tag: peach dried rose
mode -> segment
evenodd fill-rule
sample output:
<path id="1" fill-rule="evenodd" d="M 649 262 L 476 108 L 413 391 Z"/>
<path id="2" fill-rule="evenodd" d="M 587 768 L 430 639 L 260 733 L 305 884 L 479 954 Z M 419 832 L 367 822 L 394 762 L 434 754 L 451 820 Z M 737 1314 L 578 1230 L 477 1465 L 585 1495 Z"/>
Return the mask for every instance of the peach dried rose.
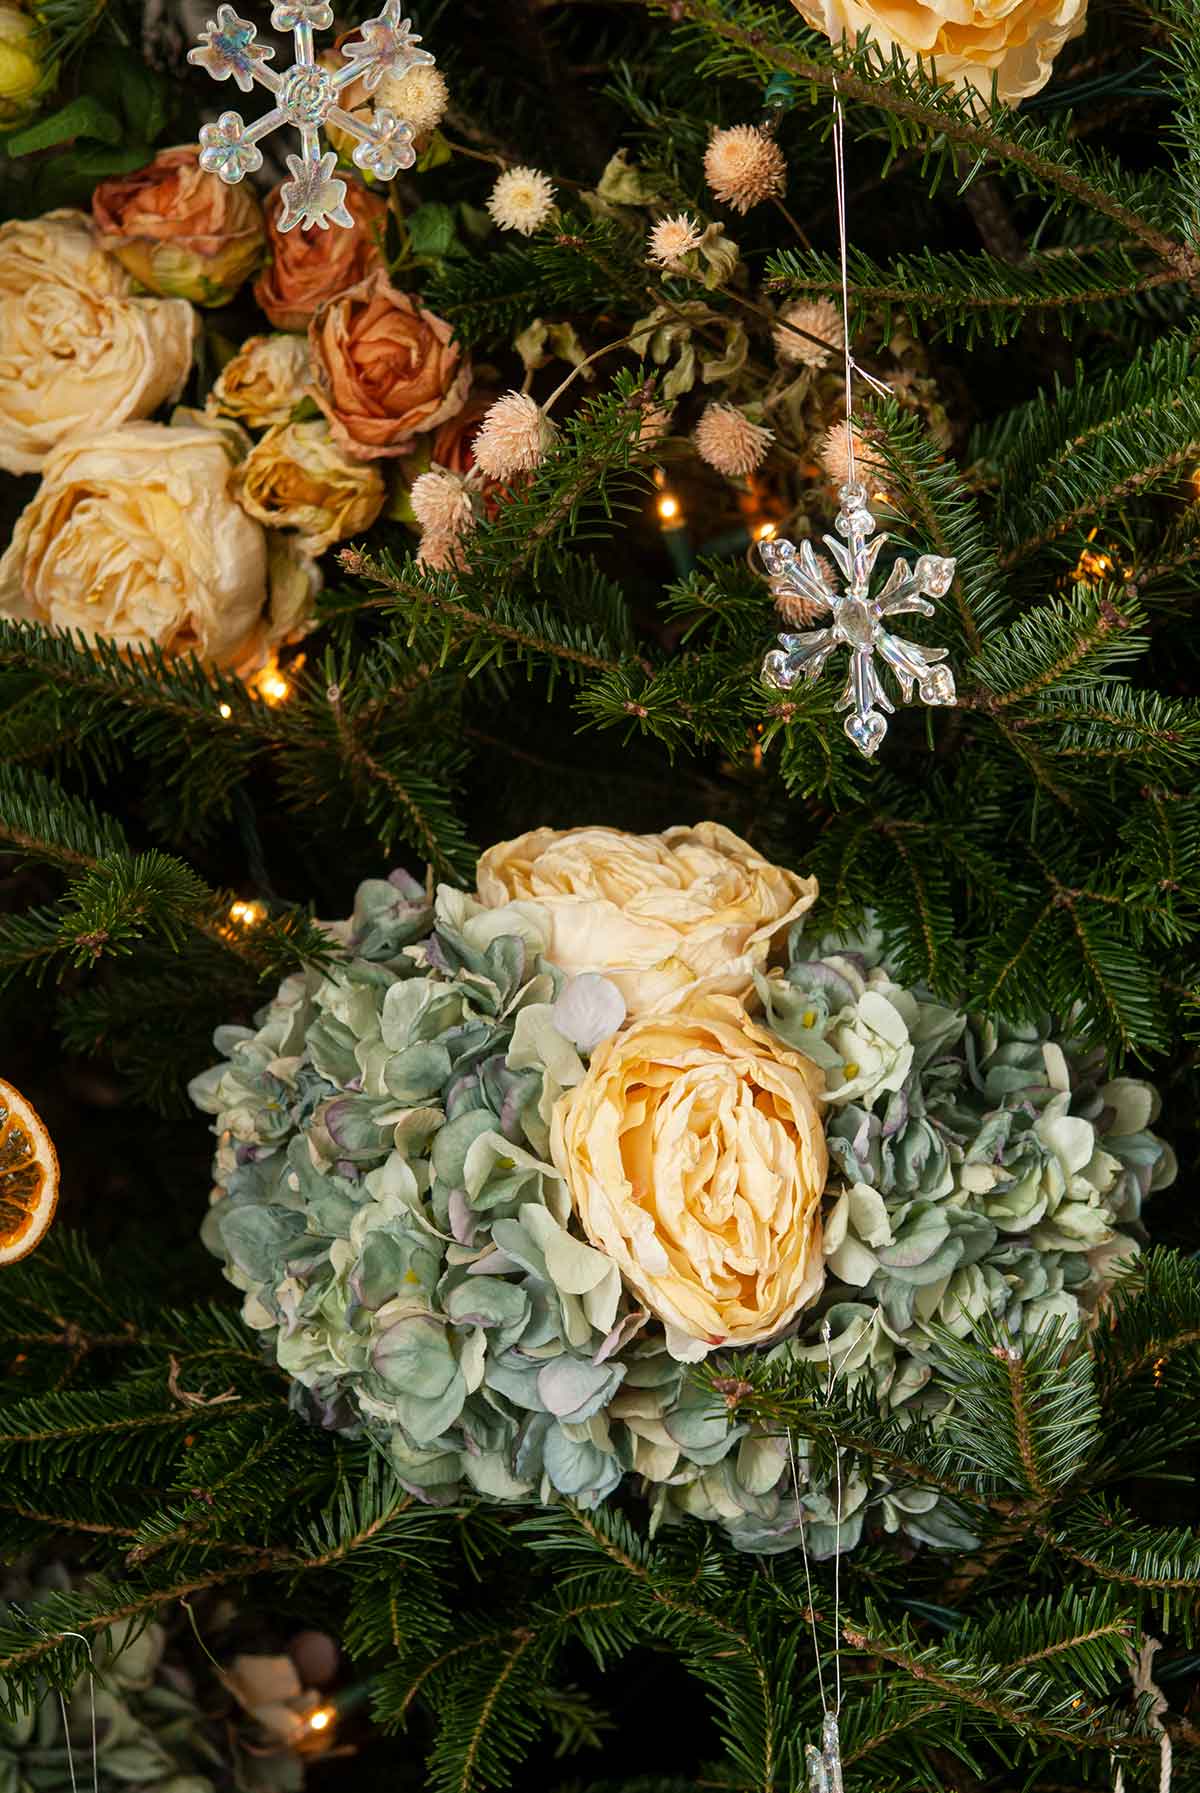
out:
<path id="1" fill-rule="evenodd" d="M 277 330 L 305 330 L 320 304 L 351 287 L 382 266 L 382 245 L 387 209 L 385 201 L 358 182 L 347 179 L 345 203 L 354 221 L 353 228 L 320 229 L 299 227 L 285 233 L 277 228 L 281 209 L 280 188 L 276 188 L 266 200 L 266 236 L 270 259 L 255 283 L 254 298 Z"/>
<path id="2" fill-rule="evenodd" d="M 337 542 L 368 529 L 381 512 L 387 494 L 383 476 L 372 463 L 349 459 L 333 441 L 324 419 L 276 425 L 251 450 L 238 474 L 241 502 L 250 515 L 269 527 L 296 530 L 307 552 L 320 554 Z"/>
<path id="3" fill-rule="evenodd" d="M 560 831 L 544 827 L 486 850 L 477 869 L 478 900 L 492 910 L 514 904 L 541 912 L 549 927 L 545 955 L 570 976 L 599 971 L 618 987 L 632 1016 L 677 1005 L 700 989 L 741 995 L 750 987 L 755 970 L 765 967 L 773 943 L 816 900 L 817 882 L 767 862 L 745 841 L 720 824 L 706 822 L 642 836 L 599 826 Z"/>
<path id="4" fill-rule="evenodd" d="M 12 473 L 38 472 L 55 448 L 107 426 L 145 417 L 180 395 L 191 369 L 198 314 L 185 300 L 130 297 L 130 277 L 116 260 L 99 247 L 90 219 L 79 211 L 59 210 L 31 220 L 13 221 L 0 226 L 0 467 Z"/>
<path id="5" fill-rule="evenodd" d="M 235 496 L 234 463 L 240 448 L 236 426 L 210 427 L 202 421 L 170 426 L 145 422 L 129 423 L 59 447 L 46 461 L 40 487 L 16 522 L 11 543 L 0 562 L 0 613 L 116 643 L 124 649 L 156 645 L 169 654 L 195 653 L 218 664 L 237 668 L 306 625 L 318 579 L 310 557 L 298 555 L 284 537 L 273 536 L 243 510 Z"/>
<path id="6" fill-rule="evenodd" d="M 411 450 L 416 433 L 435 429 L 463 409 L 471 377 L 470 362 L 452 340 L 451 326 L 391 284 L 382 270 L 321 306 L 308 328 L 315 378 L 311 394 L 329 419 L 334 439 L 351 455 L 364 459 L 401 455 Z"/>
<path id="7" fill-rule="evenodd" d="M 266 240 L 262 206 L 248 182 L 230 186 L 200 168 L 196 146 L 181 146 L 163 151 L 147 166 L 128 175 L 115 176 L 101 182 L 93 194 L 93 216 L 101 245 L 115 254 L 130 274 L 149 291 L 211 307 L 226 305 L 262 260 Z"/>

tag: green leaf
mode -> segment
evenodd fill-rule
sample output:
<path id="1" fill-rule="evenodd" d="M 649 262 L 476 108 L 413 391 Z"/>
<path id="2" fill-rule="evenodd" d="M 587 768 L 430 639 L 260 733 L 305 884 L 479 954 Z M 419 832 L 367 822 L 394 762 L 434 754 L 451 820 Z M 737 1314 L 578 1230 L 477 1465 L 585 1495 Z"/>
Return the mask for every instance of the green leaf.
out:
<path id="1" fill-rule="evenodd" d="M 92 95 L 82 94 L 64 107 L 8 138 L 5 146 L 10 156 L 21 156 L 52 147 L 79 137 L 96 139 L 111 146 L 119 144 L 125 134 L 120 119 Z"/>
<path id="2" fill-rule="evenodd" d="M 417 165 L 417 173 L 424 173 L 448 162 L 452 159 L 453 151 L 440 131 L 435 131 L 424 149 L 420 154 Z"/>
<path id="3" fill-rule="evenodd" d="M 151 144 L 162 131 L 168 116 L 168 91 L 164 79 L 147 66 L 140 54 L 131 49 L 112 46 L 88 59 L 86 67 L 87 91 L 108 108 L 123 115 L 128 133 L 140 144 Z"/>
<path id="4" fill-rule="evenodd" d="M 405 221 L 413 253 L 419 256 L 439 258 L 451 255 L 459 248 L 453 207 L 435 202 L 419 206 Z"/>

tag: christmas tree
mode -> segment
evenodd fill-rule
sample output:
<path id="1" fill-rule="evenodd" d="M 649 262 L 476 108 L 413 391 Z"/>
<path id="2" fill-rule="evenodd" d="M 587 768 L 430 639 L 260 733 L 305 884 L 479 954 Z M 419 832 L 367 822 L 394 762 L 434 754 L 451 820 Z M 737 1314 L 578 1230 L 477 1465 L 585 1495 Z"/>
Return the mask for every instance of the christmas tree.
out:
<path id="1" fill-rule="evenodd" d="M 282 1733 L 310 1774 L 450 1789 L 1036 1789 L 1196 1787 L 1200 1287 L 1190 1194 L 1200 922 L 1200 727 L 1190 626 L 1200 567 L 1200 386 L 1189 314 L 1200 282 L 1200 30 L 1187 1 L 531 0 L 400 14 L 396 6 L 0 3 L 0 463 L 6 470 L 0 592 L 1 1245 L 0 1554 L 56 1591 L 0 1614 L 0 1767 L 23 1789 L 30 1712 L 64 1689 L 86 1774 L 81 1677 L 145 1625 L 167 1625 L 201 1670 L 228 1595 L 271 1647 L 318 1625 L 352 1666 Z M 695 1053 L 732 1070 L 685 1151 L 657 1109 L 648 1182 L 680 1196 L 692 1252 L 659 1264 L 637 1198 L 623 1214 L 602 1160 L 605 1113 L 646 1109 Z M 713 1190 L 696 1168 L 713 1138 L 740 1189 L 769 1166 L 771 1251 L 732 1246 L 706 1282 Z M 292 132 L 248 134 L 256 78 Z M 209 1780 L 245 1785 L 237 1751 L 212 1752 Z M 588 900 L 571 942 L 555 901 Z M 717 887 L 742 906 L 706 933 Z"/>

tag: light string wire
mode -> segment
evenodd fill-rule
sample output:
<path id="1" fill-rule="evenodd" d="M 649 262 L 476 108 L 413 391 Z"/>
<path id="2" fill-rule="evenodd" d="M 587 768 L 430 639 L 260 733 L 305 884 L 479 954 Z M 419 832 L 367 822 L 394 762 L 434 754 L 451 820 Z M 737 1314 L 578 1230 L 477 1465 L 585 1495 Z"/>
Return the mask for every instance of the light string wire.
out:
<path id="1" fill-rule="evenodd" d="M 845 171 L 844 113 L 836 73 L 833 78 L 833 126 L 832 137 L 836 213 L 838 236 L 843 316 L 847 485 L 854 486 L 858 483 L 853 428 L 853 382 L 855 373 L 882 396 L 891 396 L 889 387 L 859 365 L 853 356 L 851 342 L 848 260 L 848 233 Z"/>
<path id="2" fill-rule="evenodd" d="M 87 1654 L 90 1715 L 92 1778 L 93 1793 L 99 1793 L 98 1735 L 94 1660 L 91 1642 L 82 1634 L 71 1630 L 57 1633 L 57 1637 L 76 1639 L 82 1643 Z M 56 1693 L 62 1717 L 68 1769 L 72 1793 L 79 1793 L 65 1693 L 58 1687 Z M 49 1633 L 15 1602 L 9 1602 L 10 1609 L 40 1637 L 46 1638 Z"/>

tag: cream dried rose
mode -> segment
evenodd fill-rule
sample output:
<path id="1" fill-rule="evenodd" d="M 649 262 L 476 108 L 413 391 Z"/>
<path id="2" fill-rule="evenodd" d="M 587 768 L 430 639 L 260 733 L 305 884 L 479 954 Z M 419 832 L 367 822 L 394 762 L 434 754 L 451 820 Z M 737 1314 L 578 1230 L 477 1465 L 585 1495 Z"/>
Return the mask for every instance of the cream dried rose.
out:
<path id="1" fill-rule="evenodd" d="M 328 424 L 323 419 L 274 426 L 251 450 L 239 472 L 239 490 L 244 509 L 266 525 L 298 531 L 309 553 L 322 553 L 334 543 L 365 530 L 378 517 L 387 495 L 384 479 L 375 463 L 349 459 L 332 439 Z"/>
<path id="2" fill-rule="evenodd" d="M 132 647 L 155 644 L 170 653 L 194 652 L 221 665 L 239 666 L 303 624 L 316 585 L 311 563 L 299 561 L 242 510 L 233 493 L 234 458 L 226 432 L 191 423 L 180 427 L 134 422 L 57 450 L 46 462 L 41 487 L 17 521 L 11 544 L 0 562 L 0 613 Z"/>
<path id="3" fill-rule="evenodd" d="M 210 396 L 211 406 L 224 415 L 236 418 L 255 429 L 287 422 L 303 398 L 312 373 L 307 343 L 303 337 L 281 333 L 249 337 L 226 365 L 214 383 Z"/>
<path id="4" fill-rule="evenodd" d="M 610 1256 L 642 1303 L 665 1324 L 668 1349 L 679 1359 L 694 1360 L 720 1345 L 744 1346 L 773 1338 L 817 1297 L 825 1281 L 820 1210 L 829 1162 L 818 1104 L 823 1081 L 817 1067 L 750 1020 L 736 998 L 711 996 L 683 1013 L 641 1018 L 597 1048 L 584 1079 L 560 1098 L 552 1116 L 551 1152 L 589 1242 Z"/>
<path id="5" fill-rule="evenodd" d="M 661 834 L 635 835 L 599 826 L 559 832 L 545 827 L 491 848 L 481 857 L 477 873 L 479 902 L 490 908 L 530 901 L 547 914 L 550 931 L 545 955 L 570 975 L 600 971 L 619 987 L 631 1016 L 678 1004 L 697 988 L 743 994 L 756 970 L 766 964 L 772 945 L 816 899 L 817 883 L 765 861 L 750 845 L 725 827 L 704 821 L 694 827 L 676 826 Z"/>
<path id="6" fill-rule="evenodd" d="M 934 63 L 939 80 L 961 87 L 971 87 L 989 99 L 994 74 L 1000 99 L 1011 105 L 1040 91 L 1050 78 L 1055 57 L 1066 42 L 1084 32 L 1088 0 L 792 0 L 807 21 L 837 43 L 846 37 L 852 45 L 864 31 L 887 57 L 897 48 L 904 56 Z"/>
<path id="7" fill-rule="evenodd" d="M 190 371 L 197 316 L 187 301 L 128 297 L 131 281 L 121 266 L 98 245 L 91 223 L 80 211 L 60 210 L 36 219 L 0 225 L 0 467 L 15 474 L 40 471 L 47 457 L 58 445 L 128 419 L 142 419 L 179 394 Z"/>

